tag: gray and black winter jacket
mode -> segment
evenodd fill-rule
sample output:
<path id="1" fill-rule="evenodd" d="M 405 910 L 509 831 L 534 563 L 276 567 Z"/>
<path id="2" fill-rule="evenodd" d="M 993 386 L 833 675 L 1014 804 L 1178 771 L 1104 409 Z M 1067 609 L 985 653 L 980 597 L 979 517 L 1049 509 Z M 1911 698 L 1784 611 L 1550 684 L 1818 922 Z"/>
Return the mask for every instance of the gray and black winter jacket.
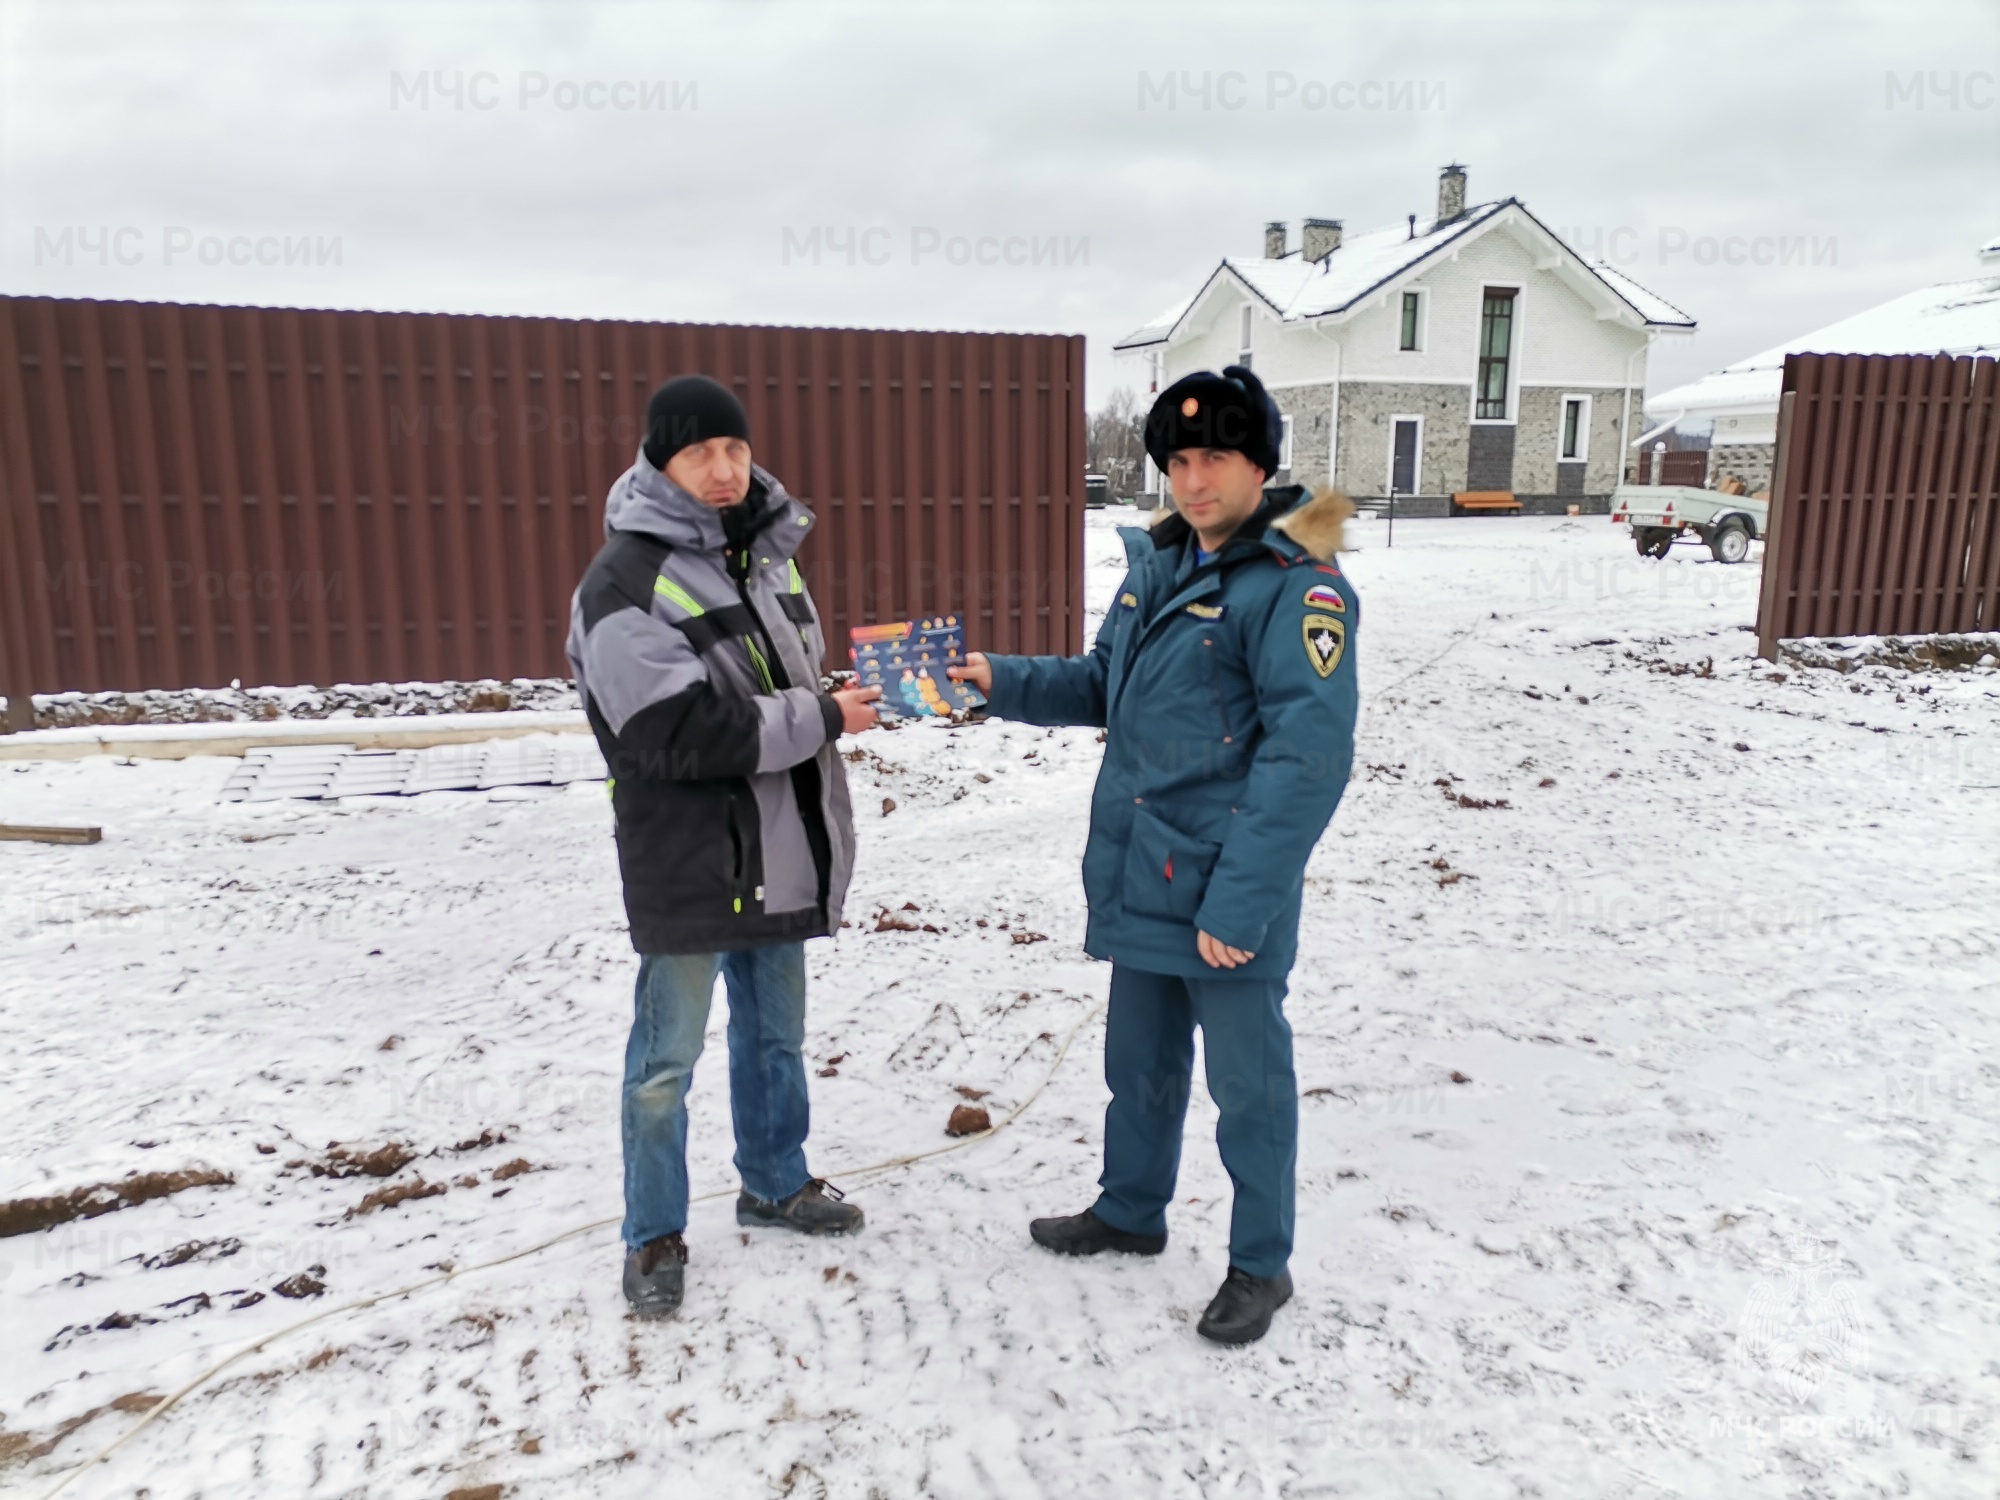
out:
<path id="1" fill-rule="evenodd" d="M 812 514 L 759 467 L 744 504 L 721 512 L 693 499 L 641 456 L 609 491 L 605 543 L 574 595 L 567 652 L 581 698 L 610 770 L 621 874 L 633 946 L 646 954 L 722 951 L 796 941 L 835 930 L 852 868 L 854 836 L 844 768 L 834 745 L 842 725 L 838 704 L 819 689 L 824 636 L 793 555 L 813 524 Z"/>

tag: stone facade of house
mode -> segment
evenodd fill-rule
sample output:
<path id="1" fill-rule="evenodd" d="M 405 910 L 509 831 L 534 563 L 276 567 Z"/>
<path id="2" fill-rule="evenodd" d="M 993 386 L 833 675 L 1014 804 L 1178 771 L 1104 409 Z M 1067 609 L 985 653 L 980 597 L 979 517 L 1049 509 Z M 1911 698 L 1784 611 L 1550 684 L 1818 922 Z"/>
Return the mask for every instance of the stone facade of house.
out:
<path id="1" fill-rule="evenodd" d="M 1470 384 L 1368 382 L 1343 384 L 1340 393 L 1340 436 L 1337 478 L 1340 486 L 1360 499 L 1388 494 L 1394 416 L 1416 416 L 1422 419 L 1418 493 L 1441 496 L 1463 488 L 1468 459 L 1471 399 Z"/>
<path id="2" fill-rule="evenodd" d="M 1313 487 L 1326 483 L 1332 428 L 1332 386 L 1327 384 L 1277 387 L 1269 393 L 1281 412 L 1292 419 L 1291 465 L 1275 478 L 1276 483 L 1298 483 Z"/>
<path id="3" fill-rule="evenodd" d="M 1749 493 L 1768 492 L 1772 482 L 1776 445 L 1772 443 L 1722 444 L 1711 449 L 1707 482 L 1712 488 L 1732 473 L 1743 481 Z"/>

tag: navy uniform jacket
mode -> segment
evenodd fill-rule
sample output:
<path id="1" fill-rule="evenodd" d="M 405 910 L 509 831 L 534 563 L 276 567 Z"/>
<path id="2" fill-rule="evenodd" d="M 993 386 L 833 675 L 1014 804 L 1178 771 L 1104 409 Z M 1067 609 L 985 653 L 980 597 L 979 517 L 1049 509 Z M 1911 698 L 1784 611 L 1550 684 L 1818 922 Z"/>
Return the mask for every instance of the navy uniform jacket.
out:
<path id="1" fill-rule="evenodd" d="M 1083 876 L 1089 911 L 1085 948 L 1092 956 L 1163 974 L 1269 977 L 1286 973 L 1295 959 L 1303 870 L 1350 777 L 1357 702 L 1355 667 L 1356 596 L 1333 562 L 1350 502 L 1335 491 L 1268 490 L 1263 506 L 1206 566 L 1195 568 L 1190 526 L 1175 514 L 1148 530 L 1123 529 L 1130 568 L 1090 652 L 1077 658 L 992 656 L 991 713 L 1040 725 L 1094 725 L 1106 728 L 1105 756 L 1093 797 Z M 1257 957 L 1234 971 L 1210 969 L 1197 952 L 1197 929 Z"/>

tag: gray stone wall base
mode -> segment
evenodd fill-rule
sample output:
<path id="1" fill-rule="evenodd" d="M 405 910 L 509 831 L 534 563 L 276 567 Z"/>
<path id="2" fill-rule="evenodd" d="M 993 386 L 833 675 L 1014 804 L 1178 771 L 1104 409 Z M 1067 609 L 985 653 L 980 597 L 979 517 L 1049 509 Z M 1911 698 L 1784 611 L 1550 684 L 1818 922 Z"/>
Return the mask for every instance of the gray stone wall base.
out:
<path id="1" fill-rule="evenodd" d="M 1611 514 L 1610 494 L 1584 495 L 1534 495 L 1517 493 L 1515 498 L 1522 504 L 1522 515 L 1566 515 L 1570 506 L 1577 506 L 1579 515 L 1601 516 Z"/>
<path id="2" fill-rule="evenodd" d="M 1566 515 L 1571 505 L 1578 507 L 1578 515 L 1605 516 L 1611 513 L 1610 494 L 1579 495 L 1518 494 L 1514 497 L 1521 505 L 1520 515 L 1545 517 Z M 1442 518 L 1457 514 L 1511 515 L 1515 512 L 1457 512 L 1449 495 L 1397 496 L 1395 510 L 1397 520 Z M 1357 510 L 1379 517 L 1387 517 L 1389 502 L 1385 496 L 1356 497 Z"/>
<path id="3" fill-rule="evenodd" d="M 1395 512 L 1397 519 L 1412 518 L 1434 518 L 1449 515 L 1451 510 L 1451 499 L 1449 495 L 1398 495 L 1395 501 Z M 1380 516 L 1386 516 L 1390 507 L 1387 496 L 1356 497 L 1357 509 Z"/>
<path id="4" fill-rule="evenodd" d="M 1772 480 L 1776 444 L 1724 444 L 1711 449 L 1707 476 L 1710 487 L 1718 485 L 1726 475 L 1733 474 L 1742 479 L 1750 492 L 1768 490 Z"/>

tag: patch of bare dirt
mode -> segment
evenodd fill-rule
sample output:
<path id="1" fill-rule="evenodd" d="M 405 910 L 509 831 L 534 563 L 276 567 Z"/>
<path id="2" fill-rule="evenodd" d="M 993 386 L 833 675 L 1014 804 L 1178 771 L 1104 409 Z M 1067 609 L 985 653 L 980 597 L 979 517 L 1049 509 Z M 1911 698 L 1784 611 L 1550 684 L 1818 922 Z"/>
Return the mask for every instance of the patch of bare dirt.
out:
<path id="1" fill-rule="evenodd" d="M 163 1398 L 157 1393 L 146 1391 L 126 1394 L 60 1423 L 38 1442 L 33 1434 L 0 1430 L 0 1471 L 48 1456 L 69 1435 L 107 1412 L 143 1413 L 152 1409 Z"/>
<path id="2" fill-rule="evenodd" d="M 378 1209 L 397 1206 L 408 1201 L 441 1195 L 448 1191 L 447 1183 L 427 1181 L 419 1176 L 410 1182 L 389 1185 L 370 1192 L 354 1207 L 346 1213 L 349 1218 L 370 1213 Z"/>
<path id="3" fill-rule="evenodd" d="M 92 1218 L 201 1186 L 234 1185 L 233 1174 L 199 1168 L 173 1172 L 133 1173 L 122 1181 L 81 1187 L 64 1194 L 17 1199 L 0 1204 L 0 1238 L 26 1234 L 82 1218 Z"/>
<path id="4" fill-rule="evenodd" d="M 1668 660 L 1662 657 L 1643 657 L 1629 650 L 1624 653 L 1626 659 L 1644 666 L 1651 673 L 1675 676 L 1692 676 L 1703 679 L 1712 679 L 1716 676 L 1713 656 L 1704 657 L 1699 663 Z"/>
<path id="5" fill-rule="evenodd" d="M 338 1142 L 330 1142 L 324 1155 L 318 1160 L 304 1158 L 286 1162 L 287 1170 L 308 1169 L 313 1176 L 341 1179 L 365 1175 L 379 1178 L 391 1176 L 417 1157 L 418 1152 L 406 1142 L 392 1141 L 367 1149 L 344 1146 Z"/>
<path id="6" fill-rule="evenodd" d="M 1479 810 L 1509 809 L 1511 805 L 1507 799 L 1482 799 L 1456 790 L 1452 778 L 1443 777 L 1435 779 L 1434 784 L 1442 789 L 1446 801 L 1464 809 Z"/>

